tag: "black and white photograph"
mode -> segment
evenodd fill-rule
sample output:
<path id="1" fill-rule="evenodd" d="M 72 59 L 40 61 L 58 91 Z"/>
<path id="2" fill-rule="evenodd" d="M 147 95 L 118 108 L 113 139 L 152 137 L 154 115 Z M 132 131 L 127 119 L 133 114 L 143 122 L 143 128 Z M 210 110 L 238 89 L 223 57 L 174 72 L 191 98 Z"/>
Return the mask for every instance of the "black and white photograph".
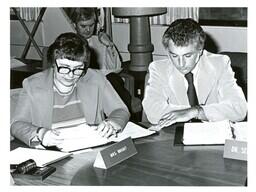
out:
<path id="1" fill-rule="evenodd" d="M 7 102 L 9 119 L 8 124 L 10 130 L 7 136 L 9 145 L 8 172 L 9 189 L 27 186 L 61 186 L 64 191 L 67 186 L 79 186 L 81 191 L 88 190 L 112 190 L 158 191 L 185 190 L 190 191 L 190 187 L 206 187 L 202 191 L 234 188 L 239 191 L 248 191 L 253 183 L 249 167 L 253 162 L 249 161 L 253 153 L 249 140 L 252 128 L 248 121 L 253 121 L 254 115 L 249 110 L 248 97 L 253 100 L 249 94 L 254 82 L 248 83 L 250 75 L 248 53 L 250 41 L 248 32 L 250 28 L 249 12 L 252 11 L 247 3 L 236 6 L 206 6 L 194 5 L 174 6 L 170 3 L 157 6 L 130 6 L 119 4 L 115 6 L 95 3 L 70 6 L 63 6 L 60 2 L 58 6 L 21 6 L 8 6 L 9 42 L 8 68 L 9 74 L 7 81 L 9 106 Z"/>

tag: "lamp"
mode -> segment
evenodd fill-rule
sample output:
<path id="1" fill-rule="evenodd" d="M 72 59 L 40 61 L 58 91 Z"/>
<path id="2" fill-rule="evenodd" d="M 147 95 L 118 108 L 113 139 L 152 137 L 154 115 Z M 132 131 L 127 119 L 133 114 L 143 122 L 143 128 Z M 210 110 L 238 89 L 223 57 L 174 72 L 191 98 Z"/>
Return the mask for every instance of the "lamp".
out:
<path id="1" fill-rule="evenodd" d="M 131 19 L 130 20 L 130 44 L 128 45 L 128 49 L 131 55 L 131 62 L 129 66 L 129 70 L 134 71 L 147 71 L 148 65 L 152 60 L 152 53 L 154 49 L 154 47 L 151 43 L 151 37 L 150 28 L 149 17 L 152 16 L 163 14 L 167 12 L 167 8 L 135 8 L 131 7 L 133 8 L 113 8 L 112 11 L 113 15 L 117 17 L 122 17 Z"/>

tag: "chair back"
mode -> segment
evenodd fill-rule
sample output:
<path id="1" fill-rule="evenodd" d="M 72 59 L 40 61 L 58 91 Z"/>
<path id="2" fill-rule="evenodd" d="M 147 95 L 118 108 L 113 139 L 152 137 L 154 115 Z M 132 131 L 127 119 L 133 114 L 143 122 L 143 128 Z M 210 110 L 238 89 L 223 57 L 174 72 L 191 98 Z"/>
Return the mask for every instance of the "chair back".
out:
<path id="1" fill-rule="evenodd" d="M 237 83 L 242 89 L 247 100 L 247 53 L 239 52 L 220 52 L 220 54 L 227 55 L 230 57 L 231 61 L 231 66 L 233 70 L 235 73 L 235 78 L 237 79 Z"/>
<path id="2" fill-rule="evenodd" d="M 143 108 L 142 113 L 142 117 L 141 122 L 144 123 L 148 123 L 149 121 Z M 144 92 L 143 96 L 145 96 L 145 92 L 149 77 L 149 73 L 148 72 L 145 76 Z"/>

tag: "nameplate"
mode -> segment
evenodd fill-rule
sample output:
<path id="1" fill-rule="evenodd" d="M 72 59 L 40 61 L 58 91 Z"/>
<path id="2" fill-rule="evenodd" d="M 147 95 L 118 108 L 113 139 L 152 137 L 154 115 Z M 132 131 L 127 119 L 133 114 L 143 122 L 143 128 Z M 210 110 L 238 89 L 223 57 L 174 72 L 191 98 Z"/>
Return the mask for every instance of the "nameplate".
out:
<path id="1" fill-rule="evenodd" d="M 243 141 L 234 140 L 226 139 L 225 142 L 224 149 L 224 153 L 223 157 L 225 158 L 234 159 L 240 160 L 247 161 L 247 142 Z"/>
<path id="2" fill-rule="evenodd" d="M 117 143 L 116 143 L 105 149 L 104 149 L 97 154 L 96 159 L 93 166 L 98 168 L 107 169 L 123 161 L 136 154 L 137 152 L 137 151 L 130 136 L 129 137 L 125 139 Z"/>

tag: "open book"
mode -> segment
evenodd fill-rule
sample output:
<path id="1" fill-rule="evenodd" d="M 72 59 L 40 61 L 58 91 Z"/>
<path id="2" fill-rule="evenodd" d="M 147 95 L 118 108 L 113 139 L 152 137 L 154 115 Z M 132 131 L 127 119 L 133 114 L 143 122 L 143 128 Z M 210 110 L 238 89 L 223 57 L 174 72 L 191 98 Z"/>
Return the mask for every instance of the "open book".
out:
<path id="1" fill-rule="evenodd" d="M 28 148 L 18 147 L 10 152 L 10 164 L 14 164 L 16 165 L 21 163 L 30 159 L 33 159 L 38 167 L 43 167 L 50 164 L 58 161 L 67 157 L 71 155 L 71 153 L 62 152 L 58 151 L 54 151 L 48 150 L 38 149 Z"/>
<path id="2" fill-rule="evenodd" d="M 106 144 L 110 142 L 118 142 L 126 138 L 130 137 L 133 139 L 148 136 L 154 133 L 155 133 L 155 131 L 151 131 L 131 122 L 128 122 L 126 126 L 122 132 L 117 134 L 117 137 L 113 136 L 109 138 L 104 138 L 99 135 L 97 131 L 93 130 L 96 128 L 94 126 L 90 126 L 86 124 L 81 124 L 74 127 L 56 128 L 59 132 L 60 130 L 60 135 L 64 138 L 64 142 L 60 145 L 57 147 L 61 148 L 61 151 L 69 152 L 87 148 L 98 146 Z"/>
<path id="3" fill-rule="evenodd" d="M 219 144 L 224 144 L 226 139 L 234 139 L 242 141 L 246 141 L 247 135 L 247 122 L 242 122 L 232 123 L 228 121 L 221 121 L 219 122 L 214 122 L 194 123 L 196 122 L 190 123 L 185 123 L 183 133 L 183 144 L 186 145 L 200 145 Z"/>

